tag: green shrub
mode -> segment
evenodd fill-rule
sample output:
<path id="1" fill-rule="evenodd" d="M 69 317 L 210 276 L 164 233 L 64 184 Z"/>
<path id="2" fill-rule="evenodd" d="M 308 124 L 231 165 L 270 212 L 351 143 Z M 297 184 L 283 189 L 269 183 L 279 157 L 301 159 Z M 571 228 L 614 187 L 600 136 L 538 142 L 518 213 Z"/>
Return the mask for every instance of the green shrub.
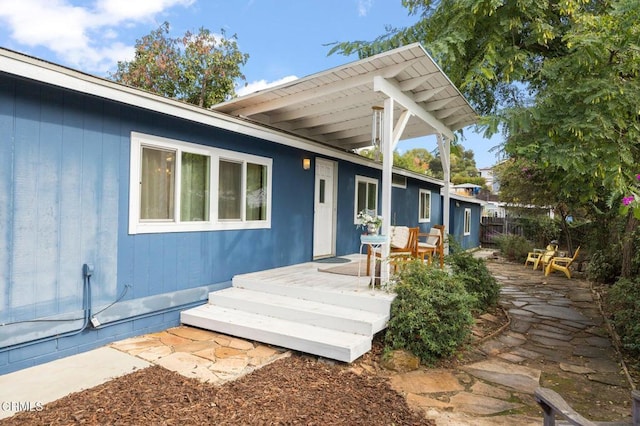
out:
<path id="1" fill-rule="evenodd" d="M 469 294 L 473 296 L 475 300 L 472 309 L 477 312 L 484 312 L 497 305 L 500 293 L 500 286 L 495 279 L 489 272 L 483 259 L 475 258 L 472 253 L 456 249 L 446 258 L 447 263 L 451 265 L 452 271 L 456 280 L 461 282 Z"/>
<path id="2" fill-rule="evenodd" d="M 520 218 L 519 222 L 521 225 L 524 236 L 528 241 L 532 241 L 534 246 L 542 248 L 546 246 L 551 241 L 558 238 L 561 232 L 561 228 L 557 220 L 552 219 L 545 215 L 530 215 L 525 217 Z"/>
<path id="3" fill-rule="evenodd" d="M 623 347 L 633 355 L 640 356 L 640 278 L 635 278 L 635 280 L 625 279 L 619 279 L 610 289 L 606 297 L 607 309 L 612 315 L 614 326 L 621 340 Z"/>
<path id="4" fill-rule="evenodd" d="M 395 287 L 396 297 L 391 306 L 391 315 L 385 336 L 385 345 L 387 349 L 405 349 L 417 356 L 425 363 L 433 363 L 436 359 L 453 355 L 470 335 L 473 318 L 471 314 L 471 306 L 474 301 L 472 296 L 468 294 L 461 282 L 447 273 L 418 261 L 412 261 L 405 264 L 397 277 L 397 283 Z"/>
<path id="5" fill-rule="evenodd" d="M 525 261 L 529 252 L 533 251 L 533 244 L 524 237 L 519 235 L 503 234 L 495 236 L 493 241 L 496 243 L 501 253 L 507 260 L 522 263 Z"/>
<path id="6" fill-rule="evenodd" d="M 609 249 L 607 250 L 594 252 L 590 257 L 587 269 L 587 276 L 589 280 L 602 283 L 614 283 L 621 272 L 622 263 L 621 254 L 621 250 L 617 249 Z"/>

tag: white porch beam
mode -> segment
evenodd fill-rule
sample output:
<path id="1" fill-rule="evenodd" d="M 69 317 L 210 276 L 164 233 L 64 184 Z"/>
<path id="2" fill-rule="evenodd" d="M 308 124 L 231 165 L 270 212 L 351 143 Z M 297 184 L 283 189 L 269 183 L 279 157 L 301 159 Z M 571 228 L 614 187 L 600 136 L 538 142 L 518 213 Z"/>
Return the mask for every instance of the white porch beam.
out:
<path id="1" fill-rule="evenodd" d="M 371 83 L 372 76 L 369 72 L 355 76 L 338 80 L 334 82 L 322 85 L 319 85 L 312 90 L 303 90 L 294 94 L 280 97 L 271 101 L 265 102 L 235 110 L 230 113 L 232 115 L 249 117 L 256 114 L 281 108 L 305 102 L 319 97 L 353 88 Z M 418 59 L 414 59 L 409 61 L 396 64 L 385 68 L 379 71 L 380 78 L 391 78 L 395 76 L 418 61 Z M 301 80 L 299 84 L 305 84 L 306 80 Z M 295 85 L 290 88 L 295 88 Z"/>
<path id="2" fill-rule="evenodd" d="M 382 234 L 387 236 L 390 240 L 391 236 L 391 203 L 392 181 L 393 155 L 392 140 L 394 103 L 394 99 L 390 97 L 384 100 L 383 122 L 382 139 L 381 144 L 383 156 L 382 184 L 382 207 L 381 214 L 383 219 L 382 226 Z M 383 245 L 381 276 L 382 283 L 388 282 L 389 278 L 389 266 L 388 261 L 390 250 L 390 244 Z"/>
<path id="3" fill-rule="evenodd" d="M 451 97 L 444 99 L 440 100 L 426 103 L 425 108 L 429 111 L 433 111 L 438 110 L 444 107 L 451 102 L 457 99 L 456 97 Z"/>
<path id="4" fill-rule="evenodd" d="M 414 101 L 418 103 L 421 102 L 427 101 L 448 88 L 447 86 L 442 86 L 440 87 L 420 92 L 414 94 Z"/>
<path id="5" fill-rule="evenodd" d="M 298 120 L 306 117 L 329 114 L 339 110 L 353 107 L 354 101 L 351 96 L 344 96 L 339 98 L 329 97 L 313 105 L 309 106 L 296 105 L 293 109 L 284 112 L 272 114 L 271 124 L 287 121 Z M 371 91 L 365 91 L 358 94 L 359 102 L 368 104 L 371 103 L 382 102 L 381 95 Z"/>
<path id="6" fill-rule="evenodd" d="M 439 74 L 439 72 L 433 72 L 416 78 L 412 78 L 401 82 L 399 86 L 401 90 L 406 91 L 412 90 L 416 88 L 422 84 L 432 79 L 434 74 Z"/>
<path id="7" fill-rule="evenodd" d="M 464 108 L 464 106 L 457 106 L 459 107 L 448 108 L 444 110 L 435 112 L 434 115 L 438 119 L 443 119 L 448 117 L 452 115 L 462 108 Z"/>
<path id="8" fill-rule="evenodd" d="M 412 114 L 408 110 L 404 110 L 401 114 L 395 127 L 393 130 L 391 151 L 393 152 L 397 146 L 397 145 Z"/>
<path id="9" fill-rule="evenodd" d="M 374 86 L 374 90 L 385 93 L 390 98 L 392 98 L 413 114 L 421 119 L 442 134 L 450 139 L 454 138 L 453 132 L 443 124 L 440 120 L 436 119 L 433 115 L 422 108 L 411 98 L 403 92 L 392 82 L 379 76 L 373 78 Z"/>
<path id="10" fill-rule="evenodd" d="M 440 134 L 436 134 L 437 142 L 444 174 L 443 201 L 443 223 L 445 236 L 450 233 L 450 139 L 447 138 Z M 445 254 L 448 254 L 449 247 L 447 243 L 445 247 Z"/>

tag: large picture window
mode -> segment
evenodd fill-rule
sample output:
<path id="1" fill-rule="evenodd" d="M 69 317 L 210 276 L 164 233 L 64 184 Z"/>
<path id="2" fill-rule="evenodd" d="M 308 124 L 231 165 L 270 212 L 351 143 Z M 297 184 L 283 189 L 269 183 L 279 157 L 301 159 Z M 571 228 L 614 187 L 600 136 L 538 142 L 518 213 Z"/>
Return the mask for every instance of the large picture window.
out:
<path id="1" fill-rule="evenodd" d="M 358 223 L 357 218 L 358 213 L 364 210 L 368 210 L 377 214 L 378 206 L 378 180 L 372 178 L 361 176 L 356 176 L 355 195 L 355 200 L 354 223 Z"/>
<path id="2" fill-rule="evenodd" d="M 270 228 L 271 159 L 147 135 L 133 132 L 131 140 L 131 160 L 130 233 L 174 232 L 223 229 Z"/>
<path id="3" fill-rule="evenodd" d="M 426 222 L 430 222 L 431 200 L 431 192 L 424 189 L 419 189 L 419 222 L 421 223 Z"/>

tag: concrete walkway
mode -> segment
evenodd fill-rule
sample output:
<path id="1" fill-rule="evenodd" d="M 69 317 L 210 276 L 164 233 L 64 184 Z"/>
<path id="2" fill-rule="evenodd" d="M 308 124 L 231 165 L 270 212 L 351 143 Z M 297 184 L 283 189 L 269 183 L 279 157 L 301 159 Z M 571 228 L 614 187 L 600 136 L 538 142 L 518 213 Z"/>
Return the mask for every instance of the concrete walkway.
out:
<path id="1" fill-rule="evenodd" d="M 578 278 L 568 279 L 561 273 L 545 277 L 543 272 L 489 258 L 487 266 L 502 286 L 500 304 L 510 317 L 510 324 L 502 333 L 477 345 L 461 368 L 449 370 L 422 369 L 391 377 L 395 389 L 405 394 L 410 404 L 425 410 L 427 417 L 435 419 L 438 425 L 542 425 L 541 411 L 533 398 L 533 391 L 540 385 L 557 391 L 589 419 L 606 421 L 630 419 L 631 387 L 619 363 L 619 357 L 611 343 L 610 336 L 589 283 Z"/>

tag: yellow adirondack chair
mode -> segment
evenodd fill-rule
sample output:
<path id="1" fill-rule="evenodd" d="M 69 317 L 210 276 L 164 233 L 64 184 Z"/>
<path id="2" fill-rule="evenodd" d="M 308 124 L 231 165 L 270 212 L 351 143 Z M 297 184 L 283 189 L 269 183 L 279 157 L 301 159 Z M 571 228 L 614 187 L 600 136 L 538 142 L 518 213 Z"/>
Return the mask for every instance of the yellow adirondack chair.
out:
<path id="1" fill-rule="evenodd" d="M 557 249 L 557 244 L 550 244 L 544 249 L 536 249 L 535 248 L 533 252 L 529 252 L 527 258 L 525 262 L 525 268 L 529 263 L 533 263 L 533 269 L 536 270 L 540 266 L 542 271 L 554 255 L 555 256 Z"/>
<path id="2" fill-rule="evenodd" d="M 580 245 L 575 251 L 573 257 L 553 257 L 547 265 L 545 271 L 545 276 L 548 276 L 552 272 L 556 270 L 561 271 L 570 279 L 571 277 L 571 272 L 569 268 L 574 261 L 577 257 L 580 249 Z"/>

